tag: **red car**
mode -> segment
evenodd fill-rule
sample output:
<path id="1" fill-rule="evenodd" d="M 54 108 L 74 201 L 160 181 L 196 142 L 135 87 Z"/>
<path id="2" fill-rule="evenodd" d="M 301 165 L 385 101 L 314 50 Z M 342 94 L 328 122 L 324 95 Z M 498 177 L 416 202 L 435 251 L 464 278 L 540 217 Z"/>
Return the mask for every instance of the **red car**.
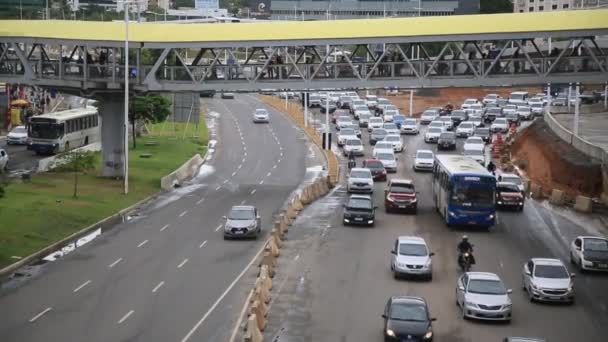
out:
<path id="1" fill-rule="evenodd" d="M 524 197 L 521 191 L 518 186 L 512 183 L 502 182 L 498 182 L 496 188 L 496 203 L 497 207 L 503 207 L 501 208 L 509 207 L 513 208 L 519 211 L 522 211 L 524 207 Z"/>
<path id="2" fill-rule="evenodd" d="M 386 181 L 387 179 L 387 173 L 385 168 L 381 161 L 374 159 L 368 159 L 363 161 L 362 166 L 363 168 L 367 168 L 370 169 L 374 181 Z"/>
<path id="3" fill-rule="evenodd" d="M 388 183 L 385 192 L 385 208 L 386 212 L 397 211 L 407 211 L 416 214 L 417 210 L 417 193 L 413 183 L 411 180 L 401 179 L 391 179 Z"/>

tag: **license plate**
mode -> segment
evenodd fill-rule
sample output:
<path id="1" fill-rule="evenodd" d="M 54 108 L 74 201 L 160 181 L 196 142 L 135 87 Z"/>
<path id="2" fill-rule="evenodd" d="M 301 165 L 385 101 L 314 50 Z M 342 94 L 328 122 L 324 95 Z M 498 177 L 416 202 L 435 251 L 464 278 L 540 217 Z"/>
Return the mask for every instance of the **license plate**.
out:
<path id="1" fill-rule="evenodd" d="M 240 231 L 235 231 L 235 233 L 236 235 L 243 234 L 243 232 L 239 230 Z"/>
<path id="2" fill-rule="evenodd" d="M 399 208 L 405 208 L 408 206 L 404 205 L 399 205 Z"/>
<path id="3" fill-rule="evenodd" d="M 554 296 L 550 296 L 549 299 L 554 300 L 560 300 L 561 298 L 562 297 Z"/>
<path id="4" fill-rule="evenodd" d="M 360 218 L 355 218 L 355 221 L 361 221 L 364 219 Z"/>
<path id="5" fill-rule="evenodd" d="M 608 268 L 608 264 L 598 264 L 597 267 L 602 268 Z"/>
<path id="6" fill-rule="evenodd" d="M 470 221 L 467 223 L 472 225 L 476 223 L 475 221 Z"/>

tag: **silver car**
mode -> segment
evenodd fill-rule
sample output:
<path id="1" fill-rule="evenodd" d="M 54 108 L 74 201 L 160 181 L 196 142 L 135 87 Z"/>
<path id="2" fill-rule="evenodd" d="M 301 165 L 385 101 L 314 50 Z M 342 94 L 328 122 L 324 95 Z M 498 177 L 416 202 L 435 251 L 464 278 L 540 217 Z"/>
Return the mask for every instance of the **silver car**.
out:
<path id="1" fill-rule="evenodd" d="M 238 206 L 233 206 L 228 215 L 223 217 L 226 221 L 224 225 L 224 239 L 235 238 L 252 238 L 256 239 L 261 232 L 261 218 L 258 213 L 257 208 L 253 206 L 243 205 Z"/>
<path id="2" fill-rule="evenodd" d="M 414 171 L 432 171 L 434 166 L 434 153 L 430 150 L 417 150 L 415 157 L 414 163 L 413 167 Z"/>
<path id="3" fill-rule="evenodd" d="M 561 260 L 557 259 L 534 258 L 523 264 L 522 285 L 527 294 L 530 301 L 548 301 L 573 303 L 575 293 L 573 280 L 574 274 L 570 274 Z"/>
<path id="4" fill-rule="evenodd" d="M 428 124 L 435 120 L 439 116 L 436 110 L 426 110 L 421 114 L 420 121 L 421 124 Z"/>
<path id="5" fill-rule="evenodd" d="M 416 119 L 405 119 L 401 125 L 400 129 L 401 133 L 408 134 L 418 134 L 419 132 L 419 128 Z"/>
<path id="6" fill-rule="evenodd" d="M 496 274 L 483 272 L 467 272 L 458 278 L 456 290 L 456 300 L 462 311 L 463 319 L 472 318 L 486 320 L 495 320 L 510 321 L 512 313 L 512 302 L 509 296 L 512 290 L 506 289 L 502 281 Z"/>
<path id="7" fill-rule="evenodd" d="M 350 193 L 357 192 L 372 193 L 374 184 L 373 177 L 369 168 L 352 168 L 348 177 L 347 190 Z"/>
<path id="8" fill-rule="evenodd" d="M 434 253 L 430 252 L 425 240 L 421 237 L 409 236 L 400 236 L 395 242 L 392 250 L 391 251 L 391 264 L 390 266 L 395 278 L 402 276 L 420 276 L 430 280 L 432 279 L 432 257 Z"/>
<path id="9" fill-rule="evenodd" d="M 577 236 L 572 242 L 570 246 L 570 260 L 572 264 L 577 264 L 581 272 L 587 270 L 608 271 L 608 239 L 602 237 L 592 236 Z"/>
<path id="10" fill-rule="evenodd" d="M 269 114 L 267 110 L 265 109 L 256 109 L 253 116 L 253 122 L 256 123 L 268 123 L 269 121 Z"/>
<path id="11" fill-rule="evenodd" d="M 425 143 L 436 143 L 438 140 L 440 135 L 444 132 L 445 132 L 445 129 L 436 127 L 430 127 L 425 134 L 424 139 Z"/>
<path id="12" fill-rule="evenodd" d="M 463 122 L 457 127 L 456 132 L 457 137 L 469 137 L 473 135 L 476 127 L 474 123 L 470 122 Z"/>

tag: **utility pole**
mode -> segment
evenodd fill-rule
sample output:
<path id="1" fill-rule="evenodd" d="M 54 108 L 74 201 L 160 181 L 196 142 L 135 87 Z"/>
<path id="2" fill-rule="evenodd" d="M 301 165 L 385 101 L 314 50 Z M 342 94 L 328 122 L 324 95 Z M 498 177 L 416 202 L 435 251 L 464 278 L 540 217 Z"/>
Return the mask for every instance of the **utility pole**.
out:
<path id="1" fill-rule="evenodd" d="M 579 111 L 580 113 L 579 94 L 580 88 L 579 84 L 576 85 L 575 94 L 575 110 L 574 117 L 573 130 L 573 134 L 578 137 L 579 131 Z"/>
<path id="2" fill-rule="evenodd" d="M 124 134 L 123 148 L 124 150 L 124 174 L 123 191 L 125 195 L 128 194 L 128 146 L 129 122 L 128 118 L 129 108 L 129 73 L 130 75 L 129 66 L 129 5 L 125 0 L 124 7 L 125 35 L 124 56 L 125 61 L 124 80 Z"/>
<path id="3" fill-rule="evenodd" d="M 308 127 L 308 93 L 307 91 L 303 93 L 304 99 L 304 123 L 305 127 Z"/>

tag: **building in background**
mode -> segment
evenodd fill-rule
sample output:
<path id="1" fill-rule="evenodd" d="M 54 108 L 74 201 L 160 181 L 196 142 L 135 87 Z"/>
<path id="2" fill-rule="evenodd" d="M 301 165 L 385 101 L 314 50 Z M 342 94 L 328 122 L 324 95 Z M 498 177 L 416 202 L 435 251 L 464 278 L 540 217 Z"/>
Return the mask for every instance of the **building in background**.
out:
<path id="1" fill-rule="evenodd" d="M 604 8 L 608 7 L 608 0 L 514 0 L 513 3 L 514 4 L 513 8 L 515 13 L 534 12 L 540 12 L 564 10 L 580 9 Z"/>
<path id="2" fill-rule="evenodd" d="M 480 0 L 398 0 L 394 1 L 342 0 L 269 0 L 271 18 L 275 20 L 319 20 L 352 19 L 387 17 L 430 16 L 445 16 L 461 14 L 479 14 Z"/>
<path id="3" fill-rule="evenodd" d="M 122 1 L 112 0 L 68 0 L 68 3 L 73 11 L 77 11 L 83 8 L 88 7 L 92 5 L 102 7 L 109 10 L 120 12 L 124 11 L 124 4 Z M 148 7 L 148 0 L 143 0 L 131 5 L 132 10 L 138 12 L 145 12 Z"/>

